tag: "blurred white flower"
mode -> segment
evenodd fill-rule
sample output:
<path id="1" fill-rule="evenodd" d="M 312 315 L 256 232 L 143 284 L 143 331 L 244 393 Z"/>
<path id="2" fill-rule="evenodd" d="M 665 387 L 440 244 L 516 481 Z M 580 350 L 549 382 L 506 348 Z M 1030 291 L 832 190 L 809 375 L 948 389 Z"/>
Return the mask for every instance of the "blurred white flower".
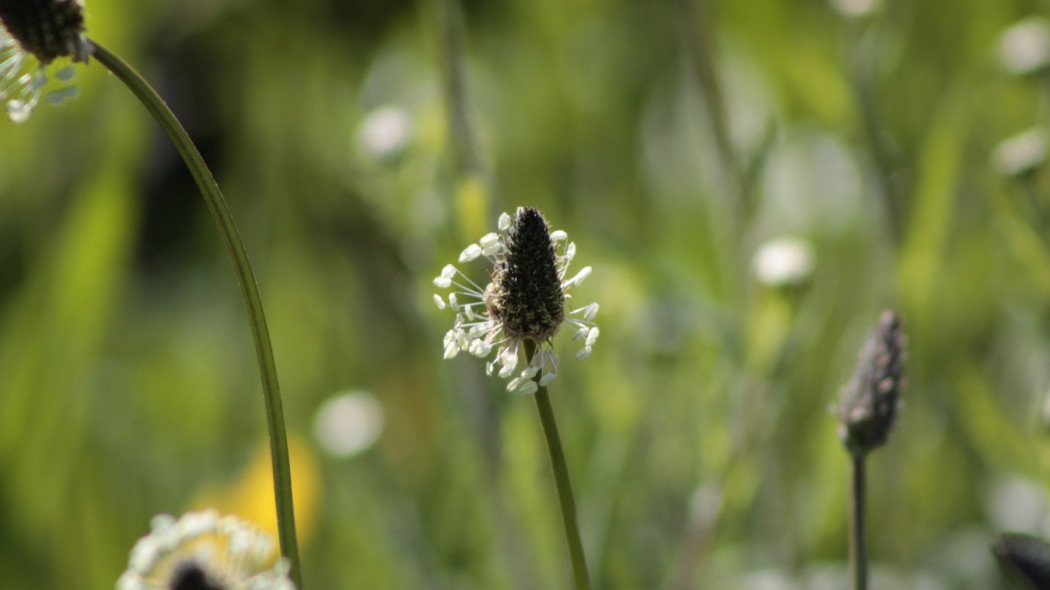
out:
<path id="1" fill-rule="evenodd" d="M 187 513 L 179 518 L 164 514 L 154 517 L 151 522 L 151 532 L 136 543 L 130 554 L 128 568 L 117 581 L 116 590 L 166 590 L 190 588 L 216 590 L 296 590 L 287 575 L 289 566 L 287 560 L 278 557 L 275 538 L 251 523 L 234 516 L 221 516 L 214 510 Z"/>
<path id="2" fill-rule="evenodd" d="M 317 411 L 314 422 L 314 432 L 319 445 L 329 454 L 336 457 L 348 457 L 366 450 L 376 442 L 384 430 L 384 411 L 379 401 L 368 392 L 356 391 L 334 396 L 325 401 Z"/>
<path id="3" fill-rule="evenodd" d="M 813 249 L 808 241 L 794 238 L 781 238 L 765 242 L 754 255 L 752 263 L 753 271 L 759 282 L 767 286 L 775 287 L 798 284 L 807 280 L 811 274 L 814 266 L 815 256 Z"/>
<path id="4" fill-rule="evenodd" d="M 996 481 L 991 488 L 986 501 L 986 512 L 993 527 L 998 530 L 1026 533 L 1040 535 L 1047 532 L 1041 529 L 1047 515 L 1047 500 L 1045 491 L 1042 484 L 1017 476 Z"/>
<path id="5" fill-rule="evenodd" d="M 871 14 L 881 6 L 881 0 L 831 0 L 832 5 L 841 15 L 851 18 L 860 18 Z"/>
<path id="6" fill-rule="evenodd" d="M 1029 172 L 1037 168 L 1045 161 L 1047 154 L 1047 143 L 1045 133 L 1042 129 L 1034 128 L 1004 139 L 996 148 L 994 154 L 994 161 L 1000 172 L 1007 176 L 1015 176 Z"/>
<path id="7" fill-rule="evenodd" d="M 1004 31 L 1000 37 L 999 48 L 999 56 L 1002 64 L 1006 70 L 1014 74 L 1026 74 L 1045 67 L 1050 61 L 1050 24 L 1046 19 L 1039 17 L 1031 17 L 1015 24 Z"/>
<path id="8" fill-rule="evenodd" d="M 408 144 L 412 135 L 412 118 L 404 109 L 394 106 L 385 106 L 374 110 L 366 116 L 360 125 L 357 134 L 357 142 L 363 153 L 380 160 L 392 158 L 400 154 Z"/>

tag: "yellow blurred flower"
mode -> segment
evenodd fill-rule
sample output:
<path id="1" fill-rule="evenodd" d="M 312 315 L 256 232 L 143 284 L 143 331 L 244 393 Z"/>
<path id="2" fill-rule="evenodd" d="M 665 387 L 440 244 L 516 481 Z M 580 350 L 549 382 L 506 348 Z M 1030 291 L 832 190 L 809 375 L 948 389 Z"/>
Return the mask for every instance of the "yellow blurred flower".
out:
<path id="1" fill-rule="evenodd" d="M 231 481 L 222 484 L 205 486 L 197 495 L 190 507 L 195 510 L 213 508 L 224 514 L 235 514 L 255 524 L 264 530 L 276 536 L 278 532 L 277 526 L 270 450 L 267 441 L 262 441 L 248 465 Z M 320 469 L 316 455 L 309 443 L 294 434 L 289 433 L 288 441 L 297 535 L 300 545 L 306 545 L 315 530 L 320 499 Z"/>

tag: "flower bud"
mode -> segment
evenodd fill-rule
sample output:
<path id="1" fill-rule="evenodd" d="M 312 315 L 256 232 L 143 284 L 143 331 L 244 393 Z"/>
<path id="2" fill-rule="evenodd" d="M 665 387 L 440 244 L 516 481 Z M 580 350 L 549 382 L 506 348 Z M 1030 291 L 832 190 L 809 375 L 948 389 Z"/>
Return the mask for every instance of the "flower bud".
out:
<path id="1" fill-rule="evenodd" d="M 838 413 L 840 422 L 839 435 L 850 452 L 856 456 L 861 456 L 884 444 L 892 428 L 898 407 L 903 378 L 905 338 L 897 314 L 888 310 L 882 314 L 878 328 L 868 339 L 860 355 L 856 369 L 850 382 L 842 391 Z"/>

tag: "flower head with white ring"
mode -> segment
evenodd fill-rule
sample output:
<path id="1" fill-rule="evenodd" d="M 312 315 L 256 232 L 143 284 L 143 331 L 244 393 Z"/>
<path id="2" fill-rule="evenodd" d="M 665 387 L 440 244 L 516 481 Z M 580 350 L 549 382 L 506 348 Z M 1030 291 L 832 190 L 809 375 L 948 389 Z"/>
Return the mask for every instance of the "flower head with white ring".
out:
<path id="1" fill-rule="evenodd" d="M 484 289 L 453 265 L 446 265 L 434 282 L 437 287 L 454 289 L 446 298 L 435 294 L 434 299 L 440 309 L 451 308 L 456 314 L 454 326 L 444 337 L 444 359 L 454 358 L 461 350 L 480 358 L 488 358 L 494 349 L 497 355 L 486 366 L 488 375 L 498 371 L 500 378 L 509 379 L 508 391 L 530 394 L 549 383 L 557 374 L 559 360 L 552 343 L 564 324 L 571 326 L 574 340 L 584 342 L 575 358 L 582 360 L 591 354 L 600 331 L 593 320 L 600 308 L 595 302 L 576 309 L 568 304 L 571 290 L 580 284 L 591 272 L 591 267 L 586 267 L 570 278 L 566 278 L 567 269 L 576 253 L 576 247 L 563 231 L 552 231 L 540 211 L 530 207 L 521 207 L 513 218 L 504 212 L 498 220 L 498 231 L 487 234 L 462 252 L 458 261 L 464 264 L 485 256 L 492 264 L 490 281 Z M 518 371 L 524 345 L 529 341 L 535 344 L 535 352 L 527 365 Z"/>
<path id="2" fill-rule="evenodd" d="M 115 584 L 118 590 L 296 590 L 288 575 L 288 559 L 278 557 L 276 539 L 249 522 L 231 515 L 221 516 L 214 510 L 187 513 L 177 519 L 169 515 L 159 515 L 152 520 L 150 533 L 137 542 L 131 552 L 128 568 Z"/>

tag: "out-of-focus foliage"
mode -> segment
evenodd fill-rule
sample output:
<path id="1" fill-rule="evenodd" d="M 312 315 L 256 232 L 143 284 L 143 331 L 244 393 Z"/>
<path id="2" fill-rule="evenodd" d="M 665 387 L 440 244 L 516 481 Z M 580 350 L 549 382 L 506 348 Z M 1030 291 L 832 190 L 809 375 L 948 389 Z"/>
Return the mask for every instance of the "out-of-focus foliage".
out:
<path id="1" fill-rule="evenodd" d="M 1050 451 L 1050 172 L 1045 161 L 1050 113 L 1050 78 L 1039 58 L 1038 22 L 1027 42 L 1002 36 L 1009 26 L 1050 9 L 1037 0 L 937 2 L 647 0 L 462 2 L 464 111 L 477 153 L 465 158 L 448 123 L 448 20 L 436 2 L 88 0 L 88 34 L 136 65 L 169 101 L 213 167 L 248 246 L 270 319 L 289 430 L 306 442 L 293 454 L 307 588 L 567 588 L 569 581 L 555 497 L 532 400 L 507 394 L 474 358 L 440 359 L 449 316 L 433 308 L 431 279 L 508 210 L 534 205 L 578 244 L 577 264 L 595 267 L 578 296 L 601 303 L 601 337 L 591 358 L 577 364 L 569 346 L 552 392 L 570 463 L 592 575 L 599 588 L 845 588 L 848 462 L 830 408 L 881 308 L 899 308 L 910 340 L 904 407 L 890 442 L 869 459 L 869 538 L 875 588 L 988 589 L 1003 584 L 988 548 L 999 529 L 1046 534 Z M 110 589 L 153 513 L 182 512 L 210 498 L 253 516 L 272 490 L 256 466 L 266 427 L 254 354 L 236 284 L 208 214 L 177 154 L 131 94 L 95 63 L 78 69 L 81 97 L 59 108 L 39 108 L 25 125 L 0 122 L 0 568 L 5 589 Z M 703 72 L 719 81 L 735 171 L 718 147 Z"/>

